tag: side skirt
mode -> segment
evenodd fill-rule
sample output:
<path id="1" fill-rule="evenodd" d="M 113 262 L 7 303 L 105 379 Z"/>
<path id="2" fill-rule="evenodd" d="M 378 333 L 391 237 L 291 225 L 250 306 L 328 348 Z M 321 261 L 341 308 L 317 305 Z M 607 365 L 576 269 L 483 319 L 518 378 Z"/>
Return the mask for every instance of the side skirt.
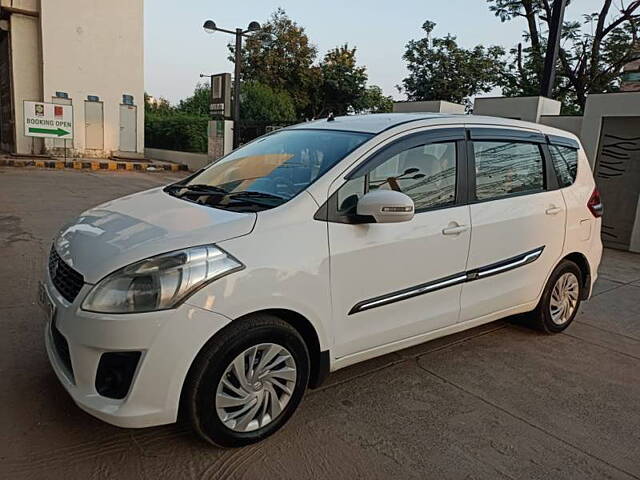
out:
<path id="1" fill-rule="evenodd" d="M 475 319 L 458 323 L 429 332 L 398 341 L 389 343 L 384 345 L 334 359 L 331 369 L 332 372 L 345 367 L 373 358 L 417 345 L 432 340 L 465 330 L 503 318 L 514 315 L 531 311 L 536 307 L 538 300 L 524 304 L 497 312 Z"/>

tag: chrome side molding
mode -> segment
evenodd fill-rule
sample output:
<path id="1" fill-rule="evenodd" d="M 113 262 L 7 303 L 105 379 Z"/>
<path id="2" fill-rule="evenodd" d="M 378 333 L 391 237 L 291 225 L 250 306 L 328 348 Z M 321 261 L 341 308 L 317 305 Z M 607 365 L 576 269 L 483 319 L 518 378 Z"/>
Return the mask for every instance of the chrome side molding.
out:
<path id="1" fill-rule="evenodd" d="M 456 274 L 412 287 L 362 301 L 353 306 L 347 315 L 350 315 L 367 310 L 379 307 L 425 294 L 429 293 L 463 283 L 478 280 L 509 271 L 524 266 L 533 262 L 539 258 L 544 250 L 545 246 L 538 248 L 510 258 L 476 269 Z"/>

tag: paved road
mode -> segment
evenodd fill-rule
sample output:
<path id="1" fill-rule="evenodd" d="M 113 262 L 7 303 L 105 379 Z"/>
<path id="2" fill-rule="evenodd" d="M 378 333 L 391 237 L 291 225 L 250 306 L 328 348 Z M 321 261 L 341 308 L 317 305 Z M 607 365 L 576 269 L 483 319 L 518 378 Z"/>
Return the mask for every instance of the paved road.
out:
<path id="1" fill-rule="evenodd" d="M 595 297 L 582 308 L 577 320 L 565 334 L 546 336 L 509 322 L 499 322 L 357 365 L 331 375 L 326 386 L 309 394 L 286 429 L 265 442 L 244 449 L 219 450 L 202 443 L 184 427 L 175 425 L 140 430 L 124 430 L 104 424 L 77 409 L 58 383 L 46 360 L 42 339 L 42 315 L 35 303 L 36 286 L 53 235 L 61 224 L 88 207 L 118 196 L 168 182 L 176 175 L 5 169 L 0 169 L 0 372 L 0 478 L 92 479 L 105 478 L 135 478 L 252 479 L 256 478 L 477 479 L 526 478 L 621 479 L 640 478 L 640 256 L 607 250 Z"/>

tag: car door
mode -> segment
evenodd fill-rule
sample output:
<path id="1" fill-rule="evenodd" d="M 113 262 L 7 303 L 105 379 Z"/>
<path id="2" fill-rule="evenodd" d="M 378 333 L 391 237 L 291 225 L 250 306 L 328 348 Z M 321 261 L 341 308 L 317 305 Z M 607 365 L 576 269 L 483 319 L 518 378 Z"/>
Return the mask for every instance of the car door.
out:
<path id="1" fill-rule="evenodd" d="M 472 126 L 469 130 L 468 154 L 469 161 L 470 208 L 473 231 L 468 262 L 469 279 L 462 288 L 460 322 L 507 310 L 535 301 L 543 288 L 547 277 L 561 256 L 565 235 L 566 207 L 550 162 L 545 137 L 536 131 L 499 128 L 485 128 Z"/>
<path id="2" fill-rule="evenodd" d="M 458 321 L 462 278 L 464 274 L 470 240 L 470 214 L 466 199 L 466 153 L 463 128 L 442 128 L 408 135 L 379 150 L 348 174 L 348 179 L 340 178 L 332 185 L 333 193 L 327 203 L 332 299 L 336 357 L 344 357 L 454 324 Z M 416 213 L 411 221 L 391 224 L 361 223 L 353 217 L 358 199 L 365 193 L 375 189 L 391 189 L 403 192 L 413 199 Z"/>

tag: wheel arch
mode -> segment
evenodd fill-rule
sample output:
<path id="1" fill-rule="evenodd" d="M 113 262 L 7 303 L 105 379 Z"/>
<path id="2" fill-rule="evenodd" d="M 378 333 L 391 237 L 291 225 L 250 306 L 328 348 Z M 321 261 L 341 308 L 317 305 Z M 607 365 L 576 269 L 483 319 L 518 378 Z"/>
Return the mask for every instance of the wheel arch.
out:
<path id="1" fill-rule="evenodd" d="M 296 311 L 280 308 L 272 308 L 253 312 L 245 316 L 262 313 L 274 315 L 283 320 L 293 327 L 301 336 L 307 346 L 310 358 L 310 367 L 309 387 L 313 389 L 318 387 L 322 384 L 329 372 L 330 368 L 330 356 L 328 350 L 321 350 L 319 335 L 312 323 L 304 316 Z"/>
<path id="2" fill-rule="evenodd" d="M 591 291 L 591 269 L 588 261 L 585 255 L 579 252 L 573 252 L 563 257 L 559 263 L 564 260 L 569 260 L 576 264 L 579 268 L 582 274 L 582 299 L 585 300 L 589 298 Z"/>
<path id="3" fill-rule="evenodd" d="M 308 349 L 310 360 L 310 365 L 309 388 L 314 389 L 322 385 L 330 370 L 330 355 L 329 350 L 321 350 L 320 339 L 318 333 L 312 323 L 303 315 L 295 311 L 282 308 L 269 308 L 251 312 L 243 315 L 231 321 L 222 329 L 213 334 L 200 348 L 194 356 L 190 366 L 183 380 L 180 395 L 178 410 L 182 411 L 184 407 L 184 401 L 185 388 L 190 377 L 193 367 L 201 353 L 229 326 L 257 314 L 269 314 L 275 316 L 284 321 L 294 328 L 300 335 L 303 339 Z"/>

